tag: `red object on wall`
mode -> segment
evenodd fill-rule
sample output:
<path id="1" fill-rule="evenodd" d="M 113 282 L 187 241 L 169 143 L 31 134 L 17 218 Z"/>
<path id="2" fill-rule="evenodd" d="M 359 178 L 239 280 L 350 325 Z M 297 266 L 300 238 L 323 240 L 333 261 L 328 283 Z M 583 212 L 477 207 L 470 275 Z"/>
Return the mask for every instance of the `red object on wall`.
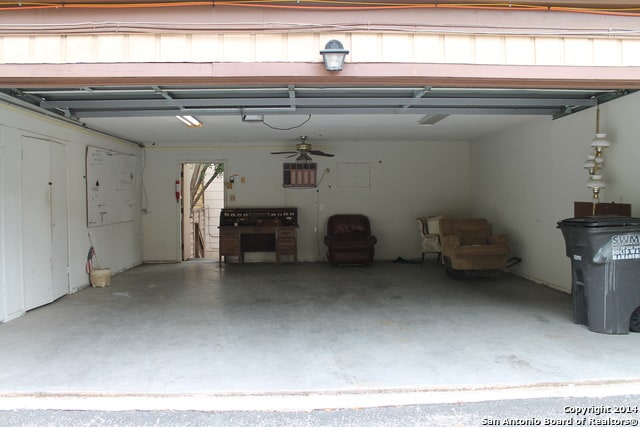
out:
<path id="1" fill-rule="evenodd" d="M 175 182 L 175 194 L 176 200 L 179 204 L 181 194 L 180 189 L 180 182 L 181 181 L 177 180 Z"/>

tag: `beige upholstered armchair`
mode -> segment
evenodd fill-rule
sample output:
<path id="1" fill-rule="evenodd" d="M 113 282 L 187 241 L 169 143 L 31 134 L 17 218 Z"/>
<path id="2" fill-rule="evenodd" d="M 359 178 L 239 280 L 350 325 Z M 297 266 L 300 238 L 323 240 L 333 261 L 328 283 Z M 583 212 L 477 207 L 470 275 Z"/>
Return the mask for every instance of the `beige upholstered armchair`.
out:
<path id="1" fill-rule="evenodd" d="M 441 218 L 440 223 L 442 254 L 447 273 L 455 278 L 462 275 L 464 271 L 475 270 L 498 270 L 507 267 L 509 250 L 508 237 L 503 234 L 492 236 L 490 226 L 486 219 L 479 218 L 467 219 Z"/>
<path id="2" fill-rule="evenodd" d="M 438 255 L 437 261 L 439 262 L 441 258 L 441 247 L 440 238 L 438 234 L 439 224 L 440 217 L 418 217 L 417 222 L 422 252 L 421 255 L 421 262 L 424 263 L 426 253 L 433 253 Z"/>

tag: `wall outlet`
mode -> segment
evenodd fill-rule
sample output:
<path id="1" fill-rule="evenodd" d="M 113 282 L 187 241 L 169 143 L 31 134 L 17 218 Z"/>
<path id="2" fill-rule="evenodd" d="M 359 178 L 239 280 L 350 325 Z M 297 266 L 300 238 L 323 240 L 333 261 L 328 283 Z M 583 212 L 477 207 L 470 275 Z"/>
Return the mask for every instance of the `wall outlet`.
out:
<path id="1" fill-rule="evenodd" d="M 230 194 L 232 195 L 229 195 L 229 201 L 231 202 L 235 202 L 236 200 L 236 196 L 234 194 Z"/>
<path id="2" fill-rule="evenodd" d="M 318 227 L 316 226 L 314 226 L 314 233 L 317 233 L 318 231 Z"/>
<path id="3" fill-rule="evenodd" d="M 324 211 L 325 209 L 325 205 L 323 204 L 319 204 L 319 209 L 320 211 Z"/>

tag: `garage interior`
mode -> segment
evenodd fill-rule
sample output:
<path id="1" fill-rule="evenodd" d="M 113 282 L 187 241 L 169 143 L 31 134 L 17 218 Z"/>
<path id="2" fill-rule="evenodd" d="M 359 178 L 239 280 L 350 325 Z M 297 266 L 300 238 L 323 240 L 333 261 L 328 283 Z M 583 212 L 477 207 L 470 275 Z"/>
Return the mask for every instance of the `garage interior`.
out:
<path id="1" fill-rule="evenodd" d="M 640 102 L 636 37 L 629 32 L 618 38 L 598 33 L 602 17 L 583 15 L 562 32 L 532 37 L 541 21 L 560 32 L 566 13 L 485 11 L 418 11 L 415 16 L 443 18 L 436 38 L 451 52 L 460 47 L 465 53 L 439 61 L 417 57 L 429 49 L 389 49 L 409 36 L 379 26 L 408 19 L 406 13 L 368 12 L 374 34 L 348 27 L 339 33 L 323 24 L 308 33 L 277 35 L 285 53 L 263 53 L 256 48 L 275 41 L 250 25 L 240 37 L 224 37 L 227 26 L 211 36 L 183 37 L 192 45 L 216 39 L 230 57 L 219 62 L 214 53 L 180 52 L 182 34 L 154 35 L 153 43 L 140 28 L 125 35 L 113 34 L 112 22 L 140 20 L 142 11 L 110 12 L 113 20 L 90 36 L 47 31 L 38 12 L 28 12 L 3 27 L 0 73 L 0 288 L 0 354 L 7 368 L 0 373 L 2 401 L 9 406 L 87 404 L 145 409 L 156 404 L 143 399 L 164 399 L 164 407 L 206 409 L 239 406 L 289 409 L 560 395 L 627 392 L 638 386 L 638 334 L 612 336 L 593 333 L 572 321 L 571 270 L 557 222 L 573 215 L 573 202 L 592 199 L 583 165 L 595 132 L 607 132 L 613 144 L 605 153 L 607 187 L 599 194 L 603 201 L 630 204 L 636 217 L 640 204 L 636 113 Z M 249 254 L 246 263 L 183 260 L 180 197 L 175 198 L 181 165 L 196 162 L 224 164 L 225 207 L 298 207 L 297 262 L 274 263 L 271 253 Z M 487 217 L 495 232 L 509 234 L 511 252 L 523 261 L 499 276 L 451 280 L 433 258 L 421 265 L 417 216 Z M 88 182 L 87 151 L 96 148 L 133 161 L 131 216 L 94 227 L 87 218 L 92 185 Z M 328 216 L 338 213 L 362 213 L 369 216 L 377 241 L 375 262 L 367 267 L 337 267 L 327 264 L 323 240 Z M 283 163 L 292 159 L 271 153 L 292 150 L 304 135 L 312 146 L 336 157 L 312 157 L 318 166 L 318 185 L 304 189 L 283 188 Z M 478 15 L 493 21 L 523 13 L 536 19 L 499 35 L 473 32 L 472 42 L 446 28 L 456 15 L 463 18 L 467 32 Z M 342 39 L 351 51 L 343 71 L 325 71 L 318 51 L 328 38 Z M 85 267 L 89 248 L 94 247 L 101 265 L 115 272 L 109 288 L 90 288 Z M 217 10 L 198 15 L 217 22 L 279 22 L 270 11 L 221 13 Z M 518 55 L 533 45 L 536 61 L 562 58 L 563 63 L 529 64 Z M 611 28 L 636 29 L 635 16 L 613 16 Z M 43 38 L 15 30 L 36 15 Z M 136 62 L 110 47 L 126 45 L 126 55 L 161 53 L 146 62 Z M 354 164 L 368 172 L 349 181 L 343 171 Z M 432 35 L 415 32 L 412 46 L 427 46 Z M 493 64 L 488 45 L 505 52 L 502 64 Z M 184 126 L 175 115 L 195 116 L 202 126 Z M 291 47 L 312 45 L 311 53 L 297 53 Z M 72 57 L 66 61 L 48 57 L 58 51 Z M 85 23 L 86 15 L 70 11 L 68 16 Z M 345 12 L 337 22 L 346 25 L 354 16 Z M 603 53 L 616 64 L 596 64 Z M 242 51 L 250 44 L 253 57 L 245 61 Z M 361 53 L 369 48 L 392 59 Z M 154 10 L 146 20 L 167 18 Z M 99 58 L 84 56 L 91 45 Z M 590 64 L 566 64 L 575 57 Z M 288 19 L 299 23 L 305 11 Z M 173 45 L 175 57 L 161 50 Z"/>

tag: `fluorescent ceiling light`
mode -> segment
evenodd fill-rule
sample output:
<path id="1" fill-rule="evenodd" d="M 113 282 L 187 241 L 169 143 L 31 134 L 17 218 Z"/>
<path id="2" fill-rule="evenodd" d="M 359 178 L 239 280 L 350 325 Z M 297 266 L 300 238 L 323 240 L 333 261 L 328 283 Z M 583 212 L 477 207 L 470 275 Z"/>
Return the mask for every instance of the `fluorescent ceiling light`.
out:
<path id="1" fill-rule="evenodd" d="M 449 116 L 448 114 L 428 114 L 421 118 L 418 123 L 421 125 L 426 125 L 431 126 Z"/>
<path id="2" fill-rule="evenodd" d="M 188 115 L 184 116 L 175 116 L 175 117 L 189 127 L 201 127 L 202 123 L 198 121 L 195 117 Z"/>
<path id="3" fill-rule="evenodd" d="M 264 118 L 264 115 L 260 114 L 243 114 L 242 117 L 242 121 L 245 122 L 263 122 Z"/>

